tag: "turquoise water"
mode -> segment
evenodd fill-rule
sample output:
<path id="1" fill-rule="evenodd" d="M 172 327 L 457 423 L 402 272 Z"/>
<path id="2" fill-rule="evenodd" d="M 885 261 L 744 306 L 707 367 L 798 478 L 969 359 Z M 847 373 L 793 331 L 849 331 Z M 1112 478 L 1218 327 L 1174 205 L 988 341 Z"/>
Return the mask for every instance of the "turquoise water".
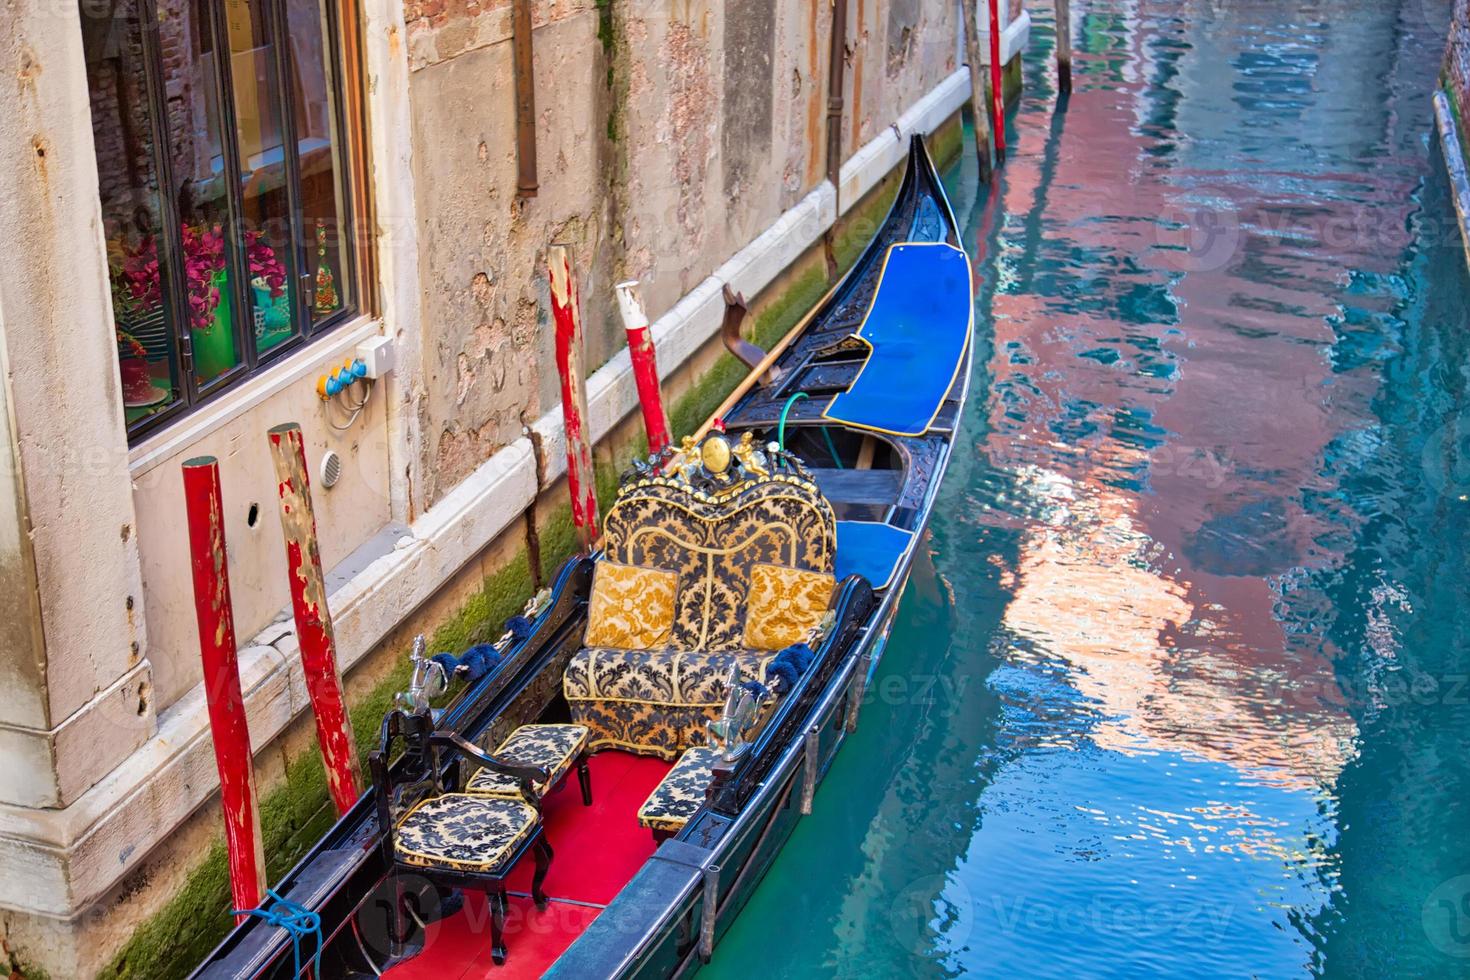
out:
<path id="1" fill-rule="evenodd" d="M 970 156 L 947 177 L 977 267 L 977 354 L 971 403 L 933 528 L 858 731 L 759 892 L 719 949 L 705 976 L 1289 976 L 1470 976 L 1470 569 L 1470 283 L 1433 130 L 1430 97 L 1442 57 L 1448 2 L 1076 2 L 1076 91 L 1063 113 L 1053 94 L 1049 27 L 1038 4 L 1023 100 L 1010 124 L 1011 156 L 990 196 L 977 193 Z"/>

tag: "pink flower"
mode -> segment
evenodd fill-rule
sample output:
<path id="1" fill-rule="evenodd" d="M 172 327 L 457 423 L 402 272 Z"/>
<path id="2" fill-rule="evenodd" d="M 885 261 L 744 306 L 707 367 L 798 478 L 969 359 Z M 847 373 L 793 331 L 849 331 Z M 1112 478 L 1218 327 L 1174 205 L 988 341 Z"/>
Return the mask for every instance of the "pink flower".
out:
<path id="1" fill-rule="evenodd" d="M 215 280 L 226 268 L 225 236 L 220 225 L 184 225 L 180 227 L 190 329 L 208 330 L 212 323 L 222 296 Z M 160 271 L 155 237 L 149 236 L 141 241 L 133 252 L 124 256 L 121 272 L 128 293 L 140 306 L 151 307 L 161 303 Z M 264 279 L 273 299 L 285 292 L 286 272 L 272 247 L 264 241 L 261 232 L 247 230 L 245 234 L 248 280 Z"/>

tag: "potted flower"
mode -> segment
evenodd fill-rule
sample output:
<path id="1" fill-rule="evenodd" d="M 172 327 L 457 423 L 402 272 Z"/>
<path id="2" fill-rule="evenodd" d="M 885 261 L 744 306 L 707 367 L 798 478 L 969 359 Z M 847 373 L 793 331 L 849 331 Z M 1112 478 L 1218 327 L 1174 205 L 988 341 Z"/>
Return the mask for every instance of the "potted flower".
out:
<path id="1" fill-rule="evenodd" d="M 155 386 L 149 371 L 146 348 L 138 339 L 118 326 L 115 330 L 119 349 L 118 354 L 124 405 L 128 407 L 141 407 L 155 404 L 167 397 L 168 392 Z"/>
<path id="2" fill-rule="evenodd" d="M 239 362 L 234 341 L 224 235 L 220 225 L 184 225 L 181 231 L 188 325 L 192 336 L 196 376 L 207 381 Z M 143 307 L 161 306 L 160 283 L 156 238 L 149 236 L 123 262 L 122 274 L 133 301 Z M 285 268 L 259 232 L 247 231 L 245 237 L 247 262 L 252 286 L 260 284 L 272 302 L 284 294 Z"/>

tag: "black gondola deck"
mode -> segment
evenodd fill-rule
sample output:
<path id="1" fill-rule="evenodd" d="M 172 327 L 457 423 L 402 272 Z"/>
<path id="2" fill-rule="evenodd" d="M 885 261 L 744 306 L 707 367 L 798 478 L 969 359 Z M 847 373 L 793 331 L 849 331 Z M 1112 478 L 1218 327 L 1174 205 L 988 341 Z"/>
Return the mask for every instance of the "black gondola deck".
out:
<path id="1" fill-rule="evenodd" d="M 878 660 L 949 456 L 968 388 L 970 349 L 966 343 L 959 365 L 935 365 L 955 372 L 930 424 L 918 435 L 879 434 L 847 426 L 825 415 L 837 394 L 850 390 L 864 366 L 864 346 L 854 340 L 874 300 L 890 247 L 902 243 L 959 243 L 956 224 L 923 142 L 914 137 L 902 186 L 883 226 L 857 262 L 776 362 L 777 383 L 752 387 L 724 417 L 729 436 L 753 430 L 764 443 L 784 424 L 792 450 L 812 462 L 811 473 L 837 513 L 839 570 L 844 525 L 900 547 L 876 590 L 860 576 L 845 579 L 834 602 L 838 614 L 811 667 L 782 699 L 749 752 L 736 765 L 717 768 L 705 805 L 674 838 L 663 841 L 601 909 L 566 938 L 567 946 L 548 976 L 674 976 L 693 971 L 734 919 L 779 850 L 858 717 L 860 692 Z M 388 956 L 385 881 L 388 869 L 379 846 L 376 792 L 371 789 L 275 888 L 277 892 L 322 916 L 322 976 L 372 976 Z M 563 566 L 530 635 L 508 647 L 502 665 L 459 694 L 437 724 L 472 741 L 539 718 L 559 697 L 561 672 L 581 643 L 593 561 L 576 557 Z M 236 928 L 193 974 L 201 978 L 294 976 L 293 946 L 285 930 L 252 918 Z M 432 949 L 387 975 L 461 975 L 464 964 L 437 969 Z M 486 942 L 482 976 L 519 974 L 513 942 L 507 967 L 492 966 Z"/>

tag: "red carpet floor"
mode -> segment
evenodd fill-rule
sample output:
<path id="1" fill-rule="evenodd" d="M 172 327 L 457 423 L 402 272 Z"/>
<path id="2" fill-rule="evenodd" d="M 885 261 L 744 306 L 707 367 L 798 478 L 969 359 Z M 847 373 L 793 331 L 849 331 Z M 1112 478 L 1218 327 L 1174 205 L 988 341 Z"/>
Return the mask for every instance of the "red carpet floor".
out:
<path id="1" fill-rule="evenodd" d="M 616 752 L 602 752 L 590 759 L 594 806 L 583 807 L 574 771 L 544 803 L 547 838 L 555 853 L 544 888 L 553 901 L 544 912 L 538 911 L 528 895 L 535 865 L 529 854 L 508 880 L 511 895 L 505 935 L 508 957 L 504 967 L 496 967 L 490 957 L 490 916 L 483 895 L 467 892 L 465 906 L 456 915 L 428 927 L 425 950 L 418 956 L 383 973 L 393 980 L 452 980 L 456 978 L 506 978 L 539 977 L 581 933 L 656 849 L 650 832 L 637 824 L 636 811 L 670 767 L 668 762 Z"/>

